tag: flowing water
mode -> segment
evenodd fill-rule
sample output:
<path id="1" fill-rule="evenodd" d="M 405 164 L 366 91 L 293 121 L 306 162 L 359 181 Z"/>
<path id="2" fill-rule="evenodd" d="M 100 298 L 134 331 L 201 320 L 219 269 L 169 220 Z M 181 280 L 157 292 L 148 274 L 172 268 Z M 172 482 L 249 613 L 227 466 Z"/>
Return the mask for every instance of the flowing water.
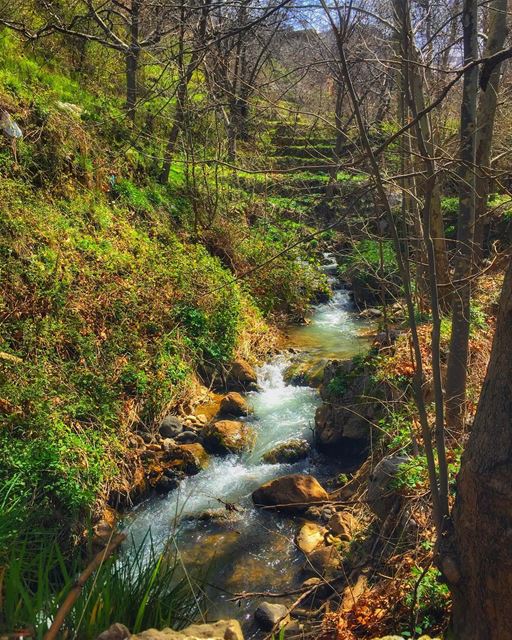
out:
<path id="1" fill-rule="evenodd" d="M 184 564 L 191 570 L 208 570 L 208 614 L 210 618 L 235 617 L 248 624 L 255 604 L 249 599 L 237 604 L 230 599 L 234 593 L 285 589 L 300 583 L 303 558 L 293 542 L 298 523 L 287 516 L 255 510 L 252 505 L 250 493 L 264 482 L 283 474 L 298 472 L 312 473 L 319 479 L 330 477 L 339 470 L 334 464 L 313 454 L 307 459 L 295 464 L 265 464 L 261 457 L 277 445 L 293 438 L 305 438 L 312 442 L 315 410 L 321 401 L 316 388 L 285 383 L 285 373 L 293 360 L 305 363 L 323 363 L 329 358 L 347 359 L 367 348 L 367 339 L 360 336 L 367 326 L 353 313 L 348 293 L 340 290 L 335 292 L 331 301 L 314 307 L 309 324 L 292 328 L 289 333 L 289 343 L 295 353 L 279 354 L 257 370 L 260 390 L 246 395 L 253 411 L 247 421 L 256 431 L 256 443 L 252 452 L 224 457 L 213 456 L 207 469 L 185 479 L 177 490 L 162 498 L 151 499 L 134 510 L 127 522 L 128 532 L 136 544 L 140 543 L 150 530 L 154 544 L 161 548 L 170 541 L 180 551 Z M 327 255 L 326 273 L 333 272 L 337 264 Z M 226 510 L 226 503 L 237 506 L 235 510 Z"/>

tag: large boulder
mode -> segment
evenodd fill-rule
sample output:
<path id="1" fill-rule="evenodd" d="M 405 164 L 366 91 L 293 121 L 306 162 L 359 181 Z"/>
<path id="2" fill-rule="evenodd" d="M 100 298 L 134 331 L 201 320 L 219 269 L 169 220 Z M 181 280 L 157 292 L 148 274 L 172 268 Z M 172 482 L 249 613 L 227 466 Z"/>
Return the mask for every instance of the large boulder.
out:
<path id="1" fill-rule="evenodd" d="M 201 624 L 194 624 L 180 631 L 176 631 L 168 628 L 162 630 L 150 629 L 131 636 L 131 640 L 244 640 L 240 624 L 237 620 L 221 620 L 213 623 Z"/>
<path id="2" fill-rule="evenodd" d="M 315 433 L 317 447 L 326 454 L 340 456 L 351 460 L 363 457 L 368 449 L 372 436 L 372 425 L 378 421 L 382 412 L 382 400 L 385 396 L 385 389 L 383 385 L 376 384 L 370 372 L 365 369 L 355 369 L 352 362 L 331 361 L 324 371 L 324 378 L 320 391 L 324 403 L 318 407 L 315 416 Z"/>
<path id="3" fill-rule="evenodd" d="M 264 462 L 272 464 L 291 464 L 301 460 L 307 457 L 310 451 L 310 445 L 305 439 L 293 439 L 279 444 L 271 450 L 264 454 L 263 459 Z"/>
<path id="4" fill-rule="evenodd" d="M 221 400 L 220 407 L 220 413 L 223 415 L 228 415 L 236 417 L 247 416 L 250 412 L 249 406 L 245 399 L 237 392 L 230 392 Z"/>
<path id="5" fill-rule="evenodd" d="M 254 442 L 254 433 L 253 429 L 243 422 L 231 420 L 220 420 L 207 426 L 203 433 L 203 439 L 206 449 L 213 453 L 238 453 L 251 448 Z"/>
<path id="6" fill-rule="evenodd" d="M 255 370 L 244 360 L 237 359 L 232 364 L 227 374 L 226 381 L 227 386 L 230 390 L 239 391 L 254 390 L 257 386 L 257 378 Z"/>
<path id="7" fill-rule="evenodd" d="M 408 461 L 408 458 L 403 456 L 389 456 L 381 460 L 377 465 L 371 474 L 368 482 L 367 501 L 370 508 L 381 520 L 385 520 L 393 508 L 401 502 L 401 497 L 398 491 L 393 485 L 401 465 Z"/>
<path id="8" fill-rule="evenodd" d="M 253 492 L 252 498 L 255 505 L 261 507 L 270 507 L 290 511 L 301 512 L 307 509 L 311 504 L 320 503 L 328 500 L 328 495 L 325 490 L 313 476 L 302 474 L 290 474 L 292 475 L 283 476 L 266 483 Z"/>

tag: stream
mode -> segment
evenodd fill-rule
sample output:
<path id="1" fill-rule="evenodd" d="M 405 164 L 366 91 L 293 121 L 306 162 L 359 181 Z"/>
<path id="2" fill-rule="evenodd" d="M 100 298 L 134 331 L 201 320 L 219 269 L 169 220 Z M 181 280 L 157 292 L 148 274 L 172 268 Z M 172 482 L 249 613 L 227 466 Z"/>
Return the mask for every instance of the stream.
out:
<path id="1" fill-rule="evenodd" d="M 290 351 L 277 355 L 257 369 L 260 390 L 245 395 L 254 412 L 245 420 L 256 430 L 256 442 L 253 450 L 240 455 L 212 456 L 208 468 L 183 480 L 178 489 L 163 497 L 153 498 L 135 508 L 127 519 L 126 528 L 135 545 L 142 544 L 150 530 L 153 543 L 158 550 L 170 541 L 179 550 L 184 564 L 191 573 L 207 571 L 207 606 L 209 619 L 232 617 L 239 619 L 250 635 L 254 628 L 251 621 L 256 601 L 247 598 L 239 603 L 231 602 L 232 594 L 247 591 L 287 590 L 301 584 L 304 577 L 301 573 L 304 557 L 294 544 L 298 520 L 283 515 L 257 510 L 252 506 L 251 493 L 261 484 L 280 475 L 300 472 L 311 473 L 321 481 L 343 471 L 336 463 L 314 452 L 306 459 L 294 464 L 267 464 L 262 461 L 263 455 L 279 444 L 293 438 L 303 438 L 312 442 L 315 410 L 321 401 L 317 389 L 285 382 L 286 372 L 293 361 L 320 367 L 329 359 L 347 359 L 365 350 L 369 341 L 361 335 L 369 325 L 354 313 L 348 292 L 336 289 L 330 302 L 313 307 L 309 324 L 291 327 L 288 332 Z M 326 253 L 324 269 L 334 284 L 335 260 Z M 225 503 L 236 504 L 236 510 L 227 512 Z"/>

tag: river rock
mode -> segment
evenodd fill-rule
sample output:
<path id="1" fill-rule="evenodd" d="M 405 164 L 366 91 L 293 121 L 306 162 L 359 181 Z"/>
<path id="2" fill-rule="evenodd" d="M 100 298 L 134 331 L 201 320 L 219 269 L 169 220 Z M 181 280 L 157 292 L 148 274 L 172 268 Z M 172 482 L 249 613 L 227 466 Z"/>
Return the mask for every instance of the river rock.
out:
<path id="1" fill-rule="evenodd" d="M 389 456 L 381 460 L 377 465 L 370 476 L 368 484 L 367 501 L 370 508 L 381 520 L 385 520 L 389 513 L 402 498 L 392 485 L 401 465 L 408 461 L 408 458 L 401 456 Z"/>
<path id="2" fill-rule="evenodd" d="M 342 512 L 338 512 L 331 516 L 327 524 L 327 528 L 331 531 L 331 533 L 342 541 L 350 541 L 353 537 L 358 525 L 357 521 L 347 510 Z"/>
<path id="3" fill-rule="evenodd" d="M 162 421 L 159 427 L 159 431 L 160 435 L 164 438 L 174 438 L 182 432 L 184 428 L 182 420 L 179 417 L 169 414 Z"/>
<path id="4" fill-rule="evenodd" d="M 255 611 L 254 617 L 261 629 L 268 631 L 271 631 L 275 626 L 279 624 L 279 627 L 285 626 L 290 620 L 287 607 L 285 605 L 276 603 L 262 602 Z"/>
<path id="5" fill-rule="evenodd" d="M 325 537 L 327 533 L 327 529 L 313 522 L 306 522 L 301 528 L 296 538 L 296 544 L 304 553 L 308 554 L 312 552 L 315 548 L 324 543 Z"/>
<path id="6" fill-rule="evenodd" d="M 198 434 L 194 431 L 190 430 L 186 430 L 179 434 L 175 437 L 175 441 L 180 444 L 188 444 L 197 443 L 199 439 Z"/>
<path id="7" fill-rule="evenodd" d="M 249 426 L 242 422 L 231 420 L 220 420 L 204 428 L 203 439 L 206 448 L 213 453 L 238 453 L 252 447 L 254 440 L 254 431 Z"/>
<path id="8" fill-rule="evenodd" d="M 324 358 L 319 358 L 314 360 L 300 361 L 293 363 L 284 371 L 284 380 L 289 384 L 295 386 L 304 386 L 319 387 L 322 382 L 324 369 L 328 360 Z"/>
<path id="9" fill-rule="evenodd" d="M 257 377 L 253 368 L 244 360 L 238 359 L 233 362 L 227 375 L 226 382 L 228 389 L 236 391 L 246 391 L 255 389 L 257 385 Z"/>
<path id="10" fill-rule="evenodd" d="M 248 415 L 250 411 L 249 406 L 245 399 L 237 392 L 230 392 L 221 400 L 220 407 L 220 413 L 223 415 L 230 415 L 235 417 L 246 416 Z"/>
<path id="11" fill-rule="evenodd" d="M 155 488 L 158 493 L 167 493 L 175 489 L 179 486 L 179 480 L 175 477 L 169 477 L 165 475 L 162 475 L 155 484 Z"/>
<path id="12" fill-rule="evenodd" d="M 131 634 L 128 628 L 124 625 L 120 623 L 113 623 L 108 629 L 104 631 L 98 635 L 96 640 L 125 640 L 130 638 Z"/>
<path id="13" fill-rule="evenodd" d="M 310 505 L 328 500 L 328 494 L 313 476 L 302 474 L 293 474 L 280 477 L 266 483 L 253 492 L 252 499 L 256 506 L 265 507 L 272 507 L 289 511 L 302 512 Z"/>
<path id="14" fill-rule="evenodd" d="M 303 568 L 306 573 L 310 573 L 314 575 L 329 578 L 333 576 L 339 569 L 341 565 L 341 557 L 335 546 L 319 546 L 307 555 L 307 560 Z"/>
<path id="15" fill-rule="evenodd" d="M 216 622 L 204 624 L 194 624 L 180 631 L 176 631 L 168 628 L 162 630 L 150 629 L 135 635 L 131 636 L 131 640 L 234 640 L 244 640 L 240 624 L 237 620 L 220 620 Z"/>
<path id="16" fill-rule="evenodd" d="M 173 471 L 181 471 L 189 475 L 194 475 L 209 465 L 209 457 L 203 446 L 199 443 L 192 443 L 190 444 L 183 444 L 177 445 L 166 453 L 166 458 L 170 461 L 170 465 Z"/>
<path id="17" fill-rule="evenodd" d="M 278 464 L 282 463 L 287 464 L 291 464 L 306 458 L 310 451 L 310 445 L 306 440 L 300 439 L 293 439 L 277 445 L 276 447 L 264 454 L 263 459 L 264 462 L 272 464 Z"/>
<path id="18" fill-rule="evenodd" d="M 375 308 L 368 308 L 364 310 L 360 313 L 360 317 L 364 318 L 368 318 L 375 319 L 380 318 L 384 315 L 383 314 L 382 310 Z"/>

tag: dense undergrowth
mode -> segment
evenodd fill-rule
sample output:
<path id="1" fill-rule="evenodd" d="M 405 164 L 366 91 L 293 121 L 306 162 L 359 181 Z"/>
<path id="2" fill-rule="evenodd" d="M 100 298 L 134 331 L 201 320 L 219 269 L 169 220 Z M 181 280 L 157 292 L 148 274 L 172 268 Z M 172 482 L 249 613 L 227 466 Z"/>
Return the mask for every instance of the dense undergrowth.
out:
<path id="1" fill-rule="evenodd" d="M 328 390 L 332 397 L 342 397 L 361 374 L 367 374 L 374 388 L 388 388 L 387 398 L 382 404 L 382 416 L 374 423 L 370 459 L 352 476 L 342 476 L 339 483 L 360 486 L 360 493 L 350 494 L 355 503 L 360 500 L 356 510 L 361 529 L 344 555 L 356 564 L 364 559 L 371 564 L 363 593 L 349 612 L 339 612 L 325 617 L 324 624 L 343 630 L 341 638 L 376 637 L 397 632 L 404 638 L 420 636 L 425 633 L 444 638 L 450 621 L 451 601 L 450 590 L 435 561 L 436 533 L 428 500 L 430 494 L 427 461 L 422 453 L 423 440 L 412 390 L 414 366 L 411 354 L 409 327 L 404 319 L 394 319 L 393 328 L 395 339 L 391 345 L 375 345 L 368 353 L 354 359 L 352 368 L 347 371 L 341 370 L 329 381 Z M 470 336 L 470 361 L 468 385 L 468 413 L 471 420 L 474 416 L 490 353 L 496 313 L 503 276 L 497 272 L 481 276 L 472 302 Z M 394 496 L 397 511 L 388 519 L 378 522 L 365 504 L 365 488 L 369 478 L 381 459 L 399 457 L 401 463 L 389 484 L 389 494 Z M 423 390 L 429 422 L 434 423 L 434 410 L 430 345 L 432 326 L 431 318 L 418 314 L 420 344 L 425 365 Z M 460 469 L 462 453 L 468 437 L 467 430 L 451 430 L 447 435 L 447 468 L 449 476 L 449 502 L 452 507 L 456 496 L 456 480 Z M 441 361 L 445 362 L 448 354 L 450 333 L 450 319 L 443 318 L 441 338 Z"/>
<path id="2" fill-rule="evenodd" d="M 0 300 L 0 406 L 3 427 L 0 433 L 0 488 L 7 498 L 2 508 L 18 521 L 36 516 L 44 522 L 58 516 L 62 525 L 82 519 L 123 480 L 129 430 L 140 423 L 150 426 L 169 408 L 187 396 L 196 375 L 224 366 L 237 354 L 250 358 L 273 344 L 268 318 L 301 316 L 316 293 L 326 289 L 306 242 L 272 260 L 272 269 L 257 268 L 312 231 L 306 225 L 288 220 L 280 211 L 264 208 L 262 199 L 239 188 L 234 172 L 221 172 L 220 197 L 213 203 L 209 196 L 220 173 L 204 167 L 201 180 L 192 180 L 186 164 L 177 158 L 167 185 L 158 184 L 155 157 L 162 157 L 164 141 L 138 140 L 121 112 L 119 98 L 80 84 L 50 52 L 27 51 L 13 35 L 0 34 L 0 51 L 4 62 L 0 77 L 0 107 L 9 110 L 25 134 L 15 147 L 3 139 L 0 148 L 1 203 L 0 214 L 1 295 Z M 141 119 L 148 118 L 154 105 L 141 113 Z"/>

